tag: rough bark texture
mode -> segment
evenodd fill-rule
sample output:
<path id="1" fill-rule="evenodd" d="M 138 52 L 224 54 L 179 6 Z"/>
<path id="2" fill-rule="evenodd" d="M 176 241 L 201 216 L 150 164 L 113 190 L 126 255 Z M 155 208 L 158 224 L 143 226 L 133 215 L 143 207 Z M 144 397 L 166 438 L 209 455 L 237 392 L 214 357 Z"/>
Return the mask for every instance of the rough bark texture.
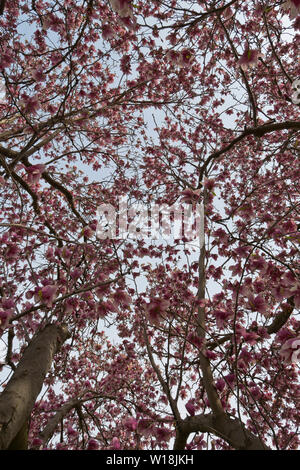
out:
<path id="1" fill-rule="evenodd" d="M 79 404 L 80 404 L 80 400 L 78 398 L 74 398 L 76 399 L 71 400 L 63 405 L 61 409 L 49 420 L 46 426 L 40 434 L 39 437 L 42 441 L 42 445 L 41 447 L 47 443 L 52 436 L 56 428 L 61 422 L 61 421 L 70 411 L 71 410 Z"/>
<path id="2" fill-rule="evenodd" d="M 232 447 L 237 450 L 268 450 L 268 447 L 256 436 L 247 430 L 245 428 L 239 419 L 236 419 L 225 416 L 217 417 L 213 414 L 209 414 L 207 415 L 201 415 L 190 417 L 188 417 L 181 422 L 177 432 L 177 434 L 174 446 L 174 450 L 182 450 L 185 448 L 188 437 L 191 433 L 198 432 L 208 432 L 217 436 L 223 439 Z"/>
<path id="3" fill-rule="evenodd" d="M 23 355 L 12 377 L 9 381 L 5 389 L 0 396 L 0 450 L 8 449 L 14 440 L 28 421 L 33 407 L 37 397 L 41 390 L 46 375 L 51 366 L 54 354 L 58 351 L 60 347 L 69 336 L 68 328 L 64 325 L 59 325 L 49 324 L 41 331 L 37 333 L 25 350 Z"/>

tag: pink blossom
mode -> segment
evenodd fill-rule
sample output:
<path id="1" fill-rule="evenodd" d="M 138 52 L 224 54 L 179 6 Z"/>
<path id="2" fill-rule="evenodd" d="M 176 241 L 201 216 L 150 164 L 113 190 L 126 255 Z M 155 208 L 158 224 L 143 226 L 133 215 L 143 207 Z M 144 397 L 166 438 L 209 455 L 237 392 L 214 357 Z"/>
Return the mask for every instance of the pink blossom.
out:
<path id="1" fill-rule="evenodd" d="M 289 11 L 290 13 L 290 18 L 293 19 L 297 17 L 300 12 L 300 0 L 287 0 L 283 5 L 284 10 Z"/>
<path id="2" fill-rule="evenodd" d="M 164 427 L 157 427 L 155 430 L 155 435 L 159 443 L 169 441 L 171 437 L 171 431 Z"/>
<path id="3" fill-rule="evenodd" d="M 94 230 L 89 226 L 87 226 L 83 228 L 82 231 L 83 236 L 87 238 L 91 238 L 94 235 L 95 231 L 96 230 Z"/>
<path id="4" fill-rule="evenodd" d="M 228 318 L 229 318 L 232 316 L 232 312 L 228 311 L 224 309 L 217 309 L 213 311 L 216 318 L 216 323 L 218 328 L 222 329 L 224 328 Z"/>
<path id="5" fill-rule="evenodd" d="M 35 447 L 39 447 L 41 446 L 43 442 L 42 440 L 38 438 L 34 438 L 32 441 L 32 446 Z"/>
<path id="6" fill-rule="evenodd" d="M 188 203 L 199 202 L 200 199 L 201 189 L 196 190 L 186 189 L 182 192 L 182 195 L 181 202 Z"/>
<path id="7" fill-rule="evenodd" d="M 138 429 L 137 427 L 138 432 L 146 437 L 148 437 L 152 435 L 153 434 L 152 425 L 152 421 L 151 421 L 148 419 L 140 419 L 138 423 Z"/>
<path id="8" fill-rule="evenodd" d="M 254 386 L 250 388 L 251 397 L 255 400 L 259 399 L 260 397 L 261 399 L 262 394 L 258 386 Z"/>
<path id="9" fill-rule="evenodd" d="M 137 427 L 138 424 L 136 419 L 132 417 L 128 417 L 124 422 L 124 424 L 127 430 L 130 431 L 134 431 L 138 428 Z"/>
<path id="10" fill-rule="evenodd" d="M 252 311 L 259 312 L 265 315 L 267 312 L 267 304 L 264 298 L 259 294 L 256 296 L 255 297 L 251 294 L 248 299 L 248 302 L 247 307 L 251 309 Z"/>
<path id="11" fill-rule="evenodd" d="M 73 436 L 77 435 L 77 431 L 72 428 L 72 426 L 68 426 L 67 428 L 67 432 L 69 436 Z"/>
<path id="12" fill-rule="evenodd" d="M 209 359 L 213 360 L 217 358 L 217 354 L 214 352 L 210 350 L 206 350 L 205 352 L 205 356 Z"/>
<path id="13" fill-rule="evenodd" d="M 300 30 L 300 16 L 299 14 L 296 18 L 294 23 L 293 24 L 294 29 Z"/>
<path id="14" fill-rule="evenodd" d="M 181 51 L 180 52 L 177 60 L 177 64 L 180 66 L 178 67 L 186 67 L 191 65 L 193 59 L 193 55 L 191 51 L 189 49 L 185 49 Z"/>
<path id="15" fill-rule="evenodd" d="M 220 228 L 217 229 L 217 230 L 212 233 L 213 237 L 217 238 L 224 244 L 228 242 L 228 236 L 224 229 Z"/>
<path id="16" fill-rule="evenodd" d="M 73 311 L 75 307 L 74 308 L 74 303 L 73 299 L 67 299 L 65 302 L 65 313 L 69 313 L 73 312 Z"/>
<path id="17" fill-rule="evenodd" d="M 12 311 L 10 310 L 0 310 L 0 328 L 3 329 L 7 327 L 9 322 L 9 320 L 12 315 Z"/>
<path id="18" fill-rule="evenodd" d="M 257 50 L 252 50 L 248 48 L 247 48 L 242 55 L 238 61 L 238 65 L 244 70 L 245 70 L 250 67 L 250 68 L 256 66 L 260 57 L 263 57 L 261 53 Z"/>
<path id="19" fill-rule="evenodd" d="M 115 304 L 109 301 L 103 302 L 103 301 L 98 305 L 97 310 L 97 312 L 100 317 L 103 318 L 107 315 L 113 312 L 117 312 L 117 308 Z"/>
<path id="20" fill-rule="evenodd" d="M 115 436 L 112 440 L 111 445 L 112 449 L 116 450 L 120 450 L 121 448 L 120 442 L 118 438 L 116 437 Z"/>
<path id="21" fill-rule="evenodd" d="M 162 320 L 162 316 L 166 311 L 171 303 L 167 300 L 163 299 L 153 299 L 146 307 L 145 309 L 149 317 L 151 323 L 156 324 L 157 324 Z"/>
<path id="22" fill-rule="evenodd" d="M 187 340 L 192 344 L 198 348 L 200 349 L 203 345 L 203 339 L 201 339 L 198 335 L 193 333 L 189 333 L 187 336 Z"/>
<path id="23" fill-rule="evenodd" d="M 61 255 L 65 261 L 69 261 L 71 258 L 72 252 L 66 247 L 64 247 L 61 251 Z"/>
<path id="24" fill-rule="evenodd" d="M 14 262 L 17 258 L 18 260 L 20 250 L 19 249 L 17 246 L 18 245 L 9 244 L 5 252 L 6 260 L 9 262 Z"/>
<path id="25" fill-rule="evenodd" d="M 88 443 L 87 450 L 98 450 L 99 446 L 98 442 L 94 439 L 90 439 Z"/>
<path id="26" fill-rule="evenodd" d="M 294 363 L 299 362 L 300 358 L 300 338 L 299 336 L 297 337 L 291 338 L 286 341 L 283 345 L 280 350 L 280 354 L 283 359 L 285 363 Z"/>
<path id="27" fill-rule="evenodd" d="M 44 72 L 42 68 L 41 67 L 36 69 L 35 69 L 31 72 L 32 76 L 33 77 L 35 81 L 40 82 L 44 81 L 46 77 Z"/>
<path id="28" fill-rule="evenodd" d="M 131 302 L 131 299 L 128 294 L 120 289 L 118 289 L 113 295 L 114 304 L 118 305 L 123 304 L 121 305 L 129 306 Z"/>
<path id="29" fill-rule="evenodd" d="M 35 164 L 37 165 L 32 165 L 28 167 L 25 167 L 25 169 L 27 173 L 27 179 L 29 183 L 34 184 L 38 183 L 39 179 L 40 179 L 42 174 L 45 170 L 45 166 L 46 167 L 44 164 Z"/>
<path id="30" fill-rule="evenodd" d="M 48 307 L 52 307 L 55 297 L 56 299 L 56 295 L 58 288 L 58 287 L 54 285 L 48 285 L 40 289 L 37 289 L 35 295 L 35 299 L 38 303 L 39 300 Z"/>
<path id="31" fill-rule="evenodd" d="M 0 70 L 2 70 L 11 65 L 14 61 L 14 60 L 10 51 L 8 50 L 10 49 L 3 49 L 5 50 L 1 51 L 0 62 Z"/>
<path id="32" fill-rule="evenodd" d="M 78 279 L 82 274 L 82 272 L 79 268 L 75 268 L 70 274 L 70 277 L 74 280 Z"/>
<path id="33" fill-rule="evenodd" d="M 116 13 L 122 17 L 133 17 L 132 2 L 131 0 L 110 0 L 111 6 L 112 8 Z"/>
<path id="34" fill-rule="evenodd" d="M 167 52 L 166 56 L 170 61 L 172 63 L 175 65 L 179 66 L 181 68 L 190 66 L 194 57 L 192 51 L 188 49 L 184 49 L 181 51 L 177 51 L 171 50 Z"/>
<path id="35" fill-rule="evenodd" d="M 112 27 L 108 24 L 104 24 L 102 27 L 102 35 L 105 40 L 110 39 L 114 37 L 115 33 Z"/>
<path id="36" fill-rule="evenodd" d="M 218 378 L 215 384 L 217 390 L 221 392 L 222 392 L 225 387 L 226 383 L 224 379 L 220 378 L 219 380 Z"/>
<path id="37" fill-rule="evenodd" d="M 225 379 L 225 380 L 229 386 L 232 386 L 234 383 L 236 379 L 234 374 L 229 374 L 223 378 Z"/>
<path id="38" fill-rule="evenodd" d="M 242 335 L 244 338 L 246 343 L 250 343 L 248 344 L 252 345 L 256 344 L 257 340 L 260 337 L 254 332 L 249 332 L 245 331 Z"/>
<path id="39" fill-rule="evenodd" d="M 2 307 L 5 309 L 10 309 L 15 307 L 15 302 L 11 299 L 7 299 L 3 298 L 1 304 L 2 302 Z"/>

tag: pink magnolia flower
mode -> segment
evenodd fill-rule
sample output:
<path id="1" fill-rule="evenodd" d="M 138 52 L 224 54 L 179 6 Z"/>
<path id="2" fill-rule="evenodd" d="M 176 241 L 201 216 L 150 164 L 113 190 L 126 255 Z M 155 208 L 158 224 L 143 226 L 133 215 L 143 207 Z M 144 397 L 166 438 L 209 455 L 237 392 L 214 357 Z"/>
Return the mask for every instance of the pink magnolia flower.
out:
<path id="1" fill-rule="evenodd" d="M 46 76 L 43 69 L 40 67 L 36 69 L 35 69 L 31 72 L 32 76 L 33 77 L 35 81 L 40 82 L 45 81 Z"/>
<path id="2" fill-rule="evenodd" d="M 76 430 L 73 429 L 75 428 L 71 428 L 73 427 L 69 425 L 67 428 L 67 432 L 69 436 L 74 436 L 78 434 Z"/>
<path id="3" fill-rule="evenodd" d="M 108 24 L 104 24 L 102 27 L 102 35 L 105 40 L 112 38 L 115 36 L 115 32 L 113 28 Z"/>
<path id="4" fill-rule="evenodd" d="M 2 302 L 2 307 L 5 309 L 10 309 L 15 307 L 15 302 L 11 299 L 9 299 L 3 298 L 1 304 Z"/>
<path id="5" fill-rule="evenodd" d="M 9 320 L 12 315 L 12 311 L 10 310 L 0 310 L 0 329 L 3 329 L 7 327 L 9 322 Z"/>
<path id="6" fill-rule="evenodd" d="M 10 49 L 5 49 L 1 51 L 0 62 L 0 69 L 1 71 L 7 67 L 9 67 L 14 61 L 12 54 L 9 50 Z"/>
<path id="7" fill-rule="evenodd" d="M 246 331 L 242 333 L 242 335 L 244 338 L 246 343 L 250 343 L 248 344 L 252 345 L 256 344 L 257 340 L 259 337 L 256 333 L 252 331 L 253 332 L 248 332 L 245 330 Z"/>
<path id="8" fill-rule="evenodd" d="M 172 64 L 179 66 L 181 68 L 190 66 L 193 60 L 193 54 L 191 50 L 187 49 L 183 49 L 182 51 L 178 51 L 170 50 L 167 52 L 166 56 Z"/>
<path id="9" fill-rule="evenodd" d="M 42 174 L 45 170 L 45 167 L 47 167 L 43 164 L 38 164 L 36 165 L 32 165 L 28 167 L 25 167 L 25 169 L 27 173 L 27 181 L 32 184 L 34 184 L 38 183 L 39 179 L 40 179 Z"/>
<path id="10" fill-rule="evenodd" d="M 72 253 L 67 247 L 63 247 L 60 251 L 60 253 L 62 257 L 65 261 L 69 261 L 71 259 Z"/>
<path id="11" fill-rule="evenodd" d="M 162 320 L 162 316 L 166 311 L 171 303 L 167 300 L 163 299 L 153 299 L 146 307 L 145 309 L 149 317 L 151 323 L 156 324 L 157 324 Z"/>
<path id="12" fill-rule="evenodd" d="M 300 338 L 299 336 L 297 337 L 291 338 L 286 341 L 283 345 L 280 350 L 280 354 L 283 359 L 285 363 L 295 363 L 300 361 Z"/>
<path id="13" fill-rule="evenodd" d="M 132 432 L 136 430 L 137 428 L 138 423 L 136 419 L 132 417 L 128 417 L 124 422 L 124 424 L 127 430 Z"/>
<path id="14" fill-rule="evenodd" d="M 300 104 L 300 80 L 299 78 L 295 80 L 294 81 L 292 84 L 293 94 L 292 92 L 291 98 L 293 103 L 296 104 Z M 299 18 L 300 20 L 300 15 Z"/>
<path id="15" fill-rule="evenodd" d="M 114 304 L 117 306 L 121 304 L 127 306 L 129 306 L 131 302 L 131 299 L 128 294 L 120 289 L 119 289 L 113 294 L 112 298 L 113 297 Z"/>
<path id="16" fill-rule="evenodd" d="M 193 55 L 191 51 L 189 49 L 185 49 L 181 51 L 180 52 L 177 60 L 177 64 L 180 66 L 178 67 L 186 67 L 191 65 L 193 59 Z"/>
<path id="17" fill-rule="evenodd" d="M 34 114 L 37 112 L 41 105 L 39 100 L 37 96 L 31 96 L 31 97 L 26 94 L 24 94 L 20 103 L 20 104 L 23 108 L 23 111 L 30 114 Z"/>
<path id="18" fill-rule="evenodd" d="M 171 431 L 164 427 L 160 427 L 155 429 L 155 435 L 159 443 L 169 441 L 171 437 Z"/>
<path id="19" fill-rule="evenodd" d="M 79 278 L 82 274 L 82 270 L 78 269 L 80 268 L 75 268 L 72 272 L 71 270 L 70 277 L 74 280 L 75 280 Z"/>
<path id="20" fill-rule="evenodd" d="M 290 18 L 293 19 L 297 17 L 300 13 L 300 0 L 287 0 L 283 5 L 284 10 L 289 11 L 290 13 Z"/>
<path id="21" fill-rule="evenodd" d="M 5 252 L 6 261 L 11 262 L 9 263 L 16 261 L 14 260 L 18 259 L 20 250 L 19 249 L 17 245 L 9 244 Z"/>
<path id="22" fill-rule="evenodd" d="M 138 427 L 137 429 L 139 433 L 146 437 L 152 436 L 153 434 L 153 428 L 152 430 L 153 425 L 152 421 L 148 419 L 140 419 L 138 423 Z"/>
<path id="23" fill-rule="evenodd" d="M 54 285 L 48 285 L 40 289 L 38 287 L 35 294 L 35 299 L 37 302 L 40 301 L 48 307 L 52 307 L 55 297 L 56 299 L 56 295 L 58 288 L 58 287 Z"/>
<path id="24" fill-rule="evenodd" d="M 215 385 L 217 390 L 221 392 L 222 392 L 226 385 L 226 383 L 224 379 L 220 378 L 216 380 Z"/>
<path id="25" fill-rule="evenodd" d="M 109 301 L 103 302 L 103 301 L 98 305 L 97 310 L 97 312 L 100 317 L 103 318 L 107 315 L 113 312 L 117 312 L 118 311 L 115 304 Z"/>
<path id="26" fill-rule="evenodd" d="M 94 235 L 95 231 L 94 229 L 89 226 L 87 226 L 83 228 L 82 231 L 83 236 L 87 238 L 91 238 Z"/>
<path id="27" fill-rule="evenodd" d="M 225 379 L 225 380 L 229 386 L 232 386 L 235 382 L 236 379 L 235 374 L 229 374 L 223 378 Z"/>
<path id="28" fill-rule="evenodd" d="M 238 65 L 244 70 L 245 70 L 250 67 L 254 67 L 258 63 L 258 59 L 264 56 L 257 50 L 252 50 L 248 48 L 247 48 L 242 55 L 238 61 Z"/>
<path id="29" fill-rule="evenodd" d="M 32 446 L 35 447 L 42 447 L 40 446 L 44 443 L 43 442 L 42 440 L 38 438 L 34 438 L 32 442 Z"/>
<path id="30" fill-rule="evenodd" d="M 224 309 L 217 309 L 213 311 L 216 318 L 216 323 L 218 328 L 222 329 L 224 328 L 228 318 L 229 318 L 232 316 L 232 312 L 228 311 L 227 311 Z"/>

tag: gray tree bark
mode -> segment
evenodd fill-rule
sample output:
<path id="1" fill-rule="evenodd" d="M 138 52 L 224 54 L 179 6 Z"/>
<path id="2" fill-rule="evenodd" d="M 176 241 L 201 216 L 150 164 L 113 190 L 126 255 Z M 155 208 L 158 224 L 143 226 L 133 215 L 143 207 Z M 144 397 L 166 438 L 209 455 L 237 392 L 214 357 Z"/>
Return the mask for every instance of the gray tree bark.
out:
<path id="1" fill-rule="evenodd" d="M 25 350 L 21 359 L 12 377 L 7 384 L 5 389 L 0 396 L 0 450 L 9 449 L 17 437 L 28 423 L 34 404 L 42 388 L 45 377 L 51 366 L 54 354 L 59 350 L 61 346 L 70 335 L 66 325 L 62 325 L 48 324 L 45 328 L 36 334 Z M 20 449 L 25 447 L 24 443 L 18 443 L 17 447 Z M 26 435 L 24 441 L 28 438 Z"/>
<path id="2" fill-rule="evenodd" d="M 248 431 L 240 420 L 236 418 L 232 418 L 226 415 L 217 417 L 213 414 L 206 415 L 200 415 L 188 417 L 181 421 L 180 425 L 178 428 L 174 446 L 174 450 L 182 450 L 185 448 L 187 440 L 190 434 L 195 432 L 210 433 L 223 439 L 236 450 L 270 450 L 262 441 L 259 437 Z"/>

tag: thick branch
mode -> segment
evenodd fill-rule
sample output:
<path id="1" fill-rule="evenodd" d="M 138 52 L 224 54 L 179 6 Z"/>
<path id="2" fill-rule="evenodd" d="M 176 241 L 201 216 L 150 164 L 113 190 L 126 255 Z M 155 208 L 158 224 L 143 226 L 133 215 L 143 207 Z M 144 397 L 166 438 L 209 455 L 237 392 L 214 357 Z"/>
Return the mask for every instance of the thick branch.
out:
<path id="1" fill-rule="evenodd" d="M 48 422 L 46 426 L 40 434 L 39 437 L 42 441 L 42 442 L 41 446 L 45 445 L 50 439 L 52 436 L 55 430 L 60 423 L 63 418 L 75 407 L 80 403 L 80 400 L 77 398 L 73 399 L 72 399 L 63 405 L 56 413 Z"/>
<path id="2" fill-rule="evenodd" d="M 37 397 L 41 390 L 46 375 L 51 366 L 54 354 L 58 351 L 63 342 L 69 337 L 69 333 L 65 325 L 60 325 L 48 324 L 42 331 L 38 332 L 26 349 L 12 377 L 9 381 L 5 389 L 0 396 L 0 450 L 7 449 L 24 424 L 29 418 L 31 412 Z"/>

